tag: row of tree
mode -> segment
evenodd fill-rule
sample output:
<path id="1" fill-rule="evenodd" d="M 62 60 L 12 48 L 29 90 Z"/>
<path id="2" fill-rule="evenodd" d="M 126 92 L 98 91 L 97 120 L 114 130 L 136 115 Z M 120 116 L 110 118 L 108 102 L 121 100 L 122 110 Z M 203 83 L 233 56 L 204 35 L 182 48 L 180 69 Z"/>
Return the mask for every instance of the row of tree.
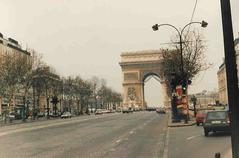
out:
<path id="1" fill-rule="evenodd" d="M 108 87 L 105 80 L 97 77 L 93 77 L 87 80 L 82 79 L 79 75 L 75 76 L 62 77 L 56 73 L 56 72 L 53 68 L 42 61 L 42 57 L 35 51 L 31 50 L 29 55 L 24 53 L 14 52 L 3 52 L 0 58 L 0 94 L 1 98 L 7 98 L 9 105 L 9 107 L 13 107 L 15 98 L 17 96 L 22 96 L 24 105 L 27 100 L 31 100 L 34 109 L 40 105 L 40 97 L 45 96 L 49 105 L 49 99 L 53 96 L 57 96 L 61 100 L 64 107 L 69 107 L 73 105 L 72 101 L 77 101 L 77 108 L 79 113 L 82 113 L 83 106 L 86 106 L 99 103 L 100 99 L 100 106 L 105 108 L 109 108 L 114 105 L 119 104 L 122 100 L 121 94 L 115 91 Z"/>

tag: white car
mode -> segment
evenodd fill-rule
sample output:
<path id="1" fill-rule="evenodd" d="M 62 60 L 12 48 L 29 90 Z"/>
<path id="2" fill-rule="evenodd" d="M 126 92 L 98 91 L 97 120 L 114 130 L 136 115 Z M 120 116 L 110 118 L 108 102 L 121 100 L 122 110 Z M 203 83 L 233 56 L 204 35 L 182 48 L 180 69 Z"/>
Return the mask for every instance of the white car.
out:
<path id="1" fill-rule="evenodd" d="M 99 115 L 103 114 L 103 110 L 102 109 L 98 109 L 95 111 L 95 115 Z"/>
<path id="2" fill-rule="evenodd" d="M 72 116 L 73 115 L 69 112 L 64 112 L 61 116 L 62 120 L 64 118 L 71 118 Z"/>
<path id="3" fill-rule="evenodd" d="M 15 119 L 15 114 L 13 113 L 9 113 L 8 117 L 13 120 Z"/>

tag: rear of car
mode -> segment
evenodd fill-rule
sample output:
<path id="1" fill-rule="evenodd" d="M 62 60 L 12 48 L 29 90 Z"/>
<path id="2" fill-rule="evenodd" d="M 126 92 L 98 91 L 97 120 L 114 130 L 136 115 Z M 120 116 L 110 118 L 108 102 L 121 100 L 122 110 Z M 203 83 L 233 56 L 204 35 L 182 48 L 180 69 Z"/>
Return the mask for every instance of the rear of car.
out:
<path id="1" fill-rule="evenodd" d="M 161 108 L 157 108 L 156 111 L 157 113 L 161 114 L 165 114 L 166 112 L 166 110 L 164 108 L 160 107 Z"/>
<path id="2" fill-rule="evenodd" d="M 123 113 L 129 113 L 130 112 L 128 107 L 123 107 L 122 112 Z"/>
<path id="3" fill-rule="evenodd" d="M 203 125 L 204 131 L 205 136 L 208 136 L 209 134 L 209 132 L 215 132 L 219 131 L 230 132 L 230 123 L 228 111 L 211 111 L 207 113 L 205 120 Z"/>
<path id="4" fill-rule="evenodd" d="M 196 123 L 198 127 L 201 123 L 202 125 L 206 116 L 206 111 L 198 111 L 196 115 Z"/>
<path id="5" fill-rule="evenodd" d="M 62 120 L 64 118 L 71 118 L 72 116 L 70 112 L 64 112 L 61 116 Z"/>
<path id="6" fill-rule="evenodd" d="M 103 110 L 102 109 L 98 109 L 95 111 L 95 115 L 99 115 L 103 114 Z"/>

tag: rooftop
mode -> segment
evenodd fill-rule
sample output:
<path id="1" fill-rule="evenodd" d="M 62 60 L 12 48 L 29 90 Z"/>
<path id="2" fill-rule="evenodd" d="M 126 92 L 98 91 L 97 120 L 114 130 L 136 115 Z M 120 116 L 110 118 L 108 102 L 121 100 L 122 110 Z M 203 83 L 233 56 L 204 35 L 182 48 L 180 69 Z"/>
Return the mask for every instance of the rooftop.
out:
<path id="1" fill-rule="evenodd" d="M 1 32 L 0 35 L 0 44 L 2 44 L 8 47 L 12 48 L 28 55 L 30 55 L 30 52 L 26 51 L 28 50 L 23 50 L 22 47 L 18 42 L 18 41 L 12 38 L 5 38 Z"/>

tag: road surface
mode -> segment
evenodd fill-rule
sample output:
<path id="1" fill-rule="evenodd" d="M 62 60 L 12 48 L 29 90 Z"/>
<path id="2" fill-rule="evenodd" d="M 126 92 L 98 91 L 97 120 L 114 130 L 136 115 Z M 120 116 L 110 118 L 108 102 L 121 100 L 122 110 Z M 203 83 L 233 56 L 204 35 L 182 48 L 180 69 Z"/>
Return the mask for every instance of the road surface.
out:
<path id="1" fill-rule="evenodd" d="M 155 112 L 134 112 L 136 113 L 122 114 L 109 114 L 97 116 L 79 117 L 61 120 L 53 120 L 8 126 L 0 128 L 0 158 L 46 158 L 50 157 L 65 158 L 112 158 L 154 158 L 163 156 L 164 148 L 164 143 L 166 138 L 167 128 L 167 116 L 158 114 Z"/>

